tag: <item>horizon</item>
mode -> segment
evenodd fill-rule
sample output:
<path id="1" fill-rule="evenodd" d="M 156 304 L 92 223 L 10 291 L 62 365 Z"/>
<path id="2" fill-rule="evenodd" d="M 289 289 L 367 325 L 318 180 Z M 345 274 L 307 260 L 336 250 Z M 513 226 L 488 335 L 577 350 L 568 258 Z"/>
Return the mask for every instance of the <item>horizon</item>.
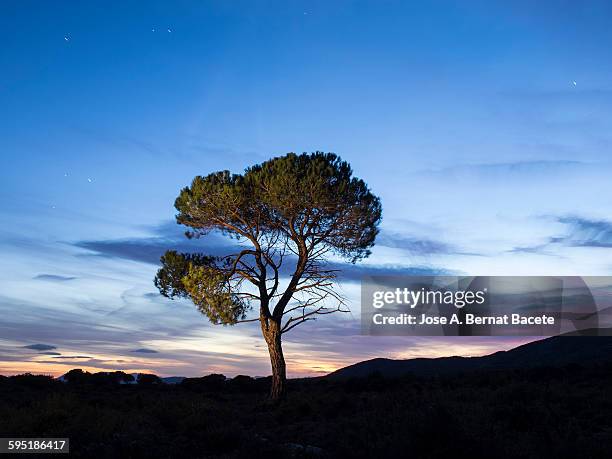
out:
<path id="1" fill-rule="evenodd" d="M 434 360 L 450 358 L 464 358 L 468 359 L 471 358 L 488 357 L 501 351 L 505 352 L 514 350 L 525 345 L 547 340 L 557 336 L 540 336 L 535 339 L 508 349 L 504 349 L 481 355 L 466 356 L 460 355 L 453 355 L 433 357 L 413 357 L 405 359 L 392 359 L 385 357 L 377 357 L 353 363 L 324 374 L 290 377 L 287 379 L 296 379 L 313 378 L 329 376 L 336 371 L 346 369 L 354 365 L 361 364 L 377 360 L 405 361 L 422 360 Z M 111 370 L 113 369 L 91 371 L 79 367 L 75 367 L 62 374 L 58 375 L 47 373 L 35 373 L 31 372 L 0 375 L 7 377 L 28 374 L 35 376 L 48 376 L 57 379 L 66 375 L 69 371 L 78 370 L 93 373 L 97 372 L 110 374 L 116 371 L 121 371 L 127 374 L 136 375 L 147 374 L 156 375 L 163 379 L 174 378 L 196 378 L 204 376 L 208 376 L 217 373 L 208 373 L 199 375 L 187 376 L 175 374 L 173 375 L 163 375 L 153 372 L 129 372 L 121 370 Z M 231 379 L 237 376 L 248 376 L 254 379 L 268 378 L 271 375 L 249 375 L 240 374 L 231 376 L 223 375 L 227 379 Z"/>
<path id="2" fill-rule="evenodd" d="M 174 223 L 174 198 L 194 177 L 225 169 L 235 172 L 289 152 L 331 151 L 340 155 L 382 200 L 384 220 L 371 257 L 356 266 L 345 264 L 346 277 L 339 286 L 347 296 L 351 312 L 300 326 L 282 338 L 290 377 L 317 376 L 372 357 L 403 358 L 486 355 L 533 341 L 538 337 L 373 337 L 360 335 L 359 277 L 370 268 L 404 273 L 470 275 L 605 275 L 611 274 L 612 222 L 609 211 L 612 133 L 612 65 L 609 58 L 611 5 L 602 1 L 559 8 L 552 2 L 502 4 L 437 1 L 424 5 L 389 2 L 383 9 L 370 2 L 218 3 L 75 5 L 70 3 L 2 5 L 0 96 L 0 150 L 4 159 L 0 187 L 0 242 L 4 260 L 0 270 L 0 374 L 43 373 L 58 376 L 73 368 L 95 371 L 152 372 L 162 377 L 203 375 L 208 373 L 268 375 L 270 362 L 257 325 L 213 326 L 188 301 L 161 298 L 152 282 L 165 248 L 225 250 L 231 242 L 215 234 L 198 241 L 184 239 L 184 228 Z"/>

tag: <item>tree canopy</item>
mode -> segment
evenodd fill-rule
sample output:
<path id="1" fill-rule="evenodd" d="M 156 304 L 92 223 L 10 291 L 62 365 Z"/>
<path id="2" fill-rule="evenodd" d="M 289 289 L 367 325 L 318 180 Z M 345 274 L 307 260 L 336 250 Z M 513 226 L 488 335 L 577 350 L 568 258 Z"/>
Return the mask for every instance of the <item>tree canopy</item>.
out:
<path id="1" fill-rule="evenodd" d="M 155 281 L 162 294 L 170 297 L 181 296 L 190 298 L 213 323 L 232 324 L 244 320 L 253 300 L 262 302 L 264 317 L 281 317 L 293 293 L 313 289 L 321 296 L 333 295 L 329 281 L 336 276 L 333 270 L 325 269 L 322 256 L 329 251 L 353 263 L 368 256 L 377 234 L 381 215 L 381 201 L 370 192 L 364 181 L 352 176 L 350 165 L 332 153 L 317 152 L 312 154 L 288 154 L 248 168 L 243 175 L 223 171 L 195 177 L 191 185 L 182 189 L 174 204 L 178 211 L 177 222 L 190 228 L 187 237 L 199 237 L 216 230 L 251 245 L 237 253 L 223 257 L 212 257 L 200 254 L 182 254 L 172 251 L 166 253 Z M 290 255 L 295 268 L 290 274 L 290 288 L 282 292 L 278 291 L 282 265 Z M 254 292 L 242 289 L 245 280 L 256 288 Z"/>

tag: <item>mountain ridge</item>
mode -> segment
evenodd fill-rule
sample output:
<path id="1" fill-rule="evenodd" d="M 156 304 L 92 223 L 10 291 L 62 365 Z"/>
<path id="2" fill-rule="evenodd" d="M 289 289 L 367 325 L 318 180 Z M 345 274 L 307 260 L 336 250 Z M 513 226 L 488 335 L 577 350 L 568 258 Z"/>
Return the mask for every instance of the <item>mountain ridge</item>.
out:
<path id="1" fill-rule="evenodd" d="M 375 373 L 388 377 L 399 377 L 408 375 L 423 376 L 432 376 L 481 370 L 514 369 L 592 363 L 607 361 L 612 361 L 612 336 L 571 336 L 567 334 L 530 342 L 506 351 L 498 351 L 484 356 L 472 357 L 455 356 L 431 358 L 420 358 L 399 360 L 382 358 L 375 358 L 344 367 L 325 376 L 331 380 L 338 380 L 365 377 Z"/>

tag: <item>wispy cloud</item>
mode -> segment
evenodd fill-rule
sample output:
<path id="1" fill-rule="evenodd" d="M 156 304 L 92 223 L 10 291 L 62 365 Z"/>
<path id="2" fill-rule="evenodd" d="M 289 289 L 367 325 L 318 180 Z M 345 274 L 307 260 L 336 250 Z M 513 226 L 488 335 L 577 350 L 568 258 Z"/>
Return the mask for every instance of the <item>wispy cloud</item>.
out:
<path id="1" fill-rule="evenodd" d="M 396 233 L 384 232 L 383 230 L 377 239 L 377 245 L 397 249 L 404 250 L 414 255 L 424 256 L 433 255 L 471 255 L 476 256 L 480 254 L 463 251 L 454 245 L 440 241 L 429 239 L 425 239 Z"/>
<path id="2" fill-rule="evenodd" d="M 51 345 L 46 344 L 42 344 L 38 343 L 40 344 L 34 344 L 23 346 L 23 348 L 34 350 L 43 351 L 47 351 L 56 349 L 58 347 Z"/>
<path id="3" fill-rule="evenodd" d="M 33 277 L 34 280 L 39 280 L 55 282 L 64 282 L 74 280 L 78 278 L 76 277 L 69 276 L 65 276 L 50 274 L 40 274 Z"/>
<path id="4" fill-rule="evenodd" d="M 89 359 L 93 358 L 91 356 L 75 355 L 73 356 L 56 356 L 52 358 L 57 359 L 66 360 L 79 359 Z"/>
<path id="5" fill-rule="evenodd" d="M 569 230 L 567 234 L 559 237 L 551 238 L 551 242 L 556 243 L 561 243 L 569 246 L 578 247 L 587 247 L 612 248 L 612 222 L 603 220 L 596 220 L 572 216 L 558 218 L 558 222 L 568 226 Z"/>
<path id="6" fill-rule="evenodd" d="M 550 243 L 545 243 L 531 246 L 518 246 L 511 249 L 507 251 L 507 253 L 524 254 L 534 254 L 560 257 L 562 256 L 550 250 L 549 251 Z"/>
<path id="7" fill-rule="evenodd" d="M 576 216 L 564 216 L 560 217 L 555 217 L 554 221 L 565 226 L 565 233 L 560 235 L 550 236 L 546 242 L 530 246 L 517 246 L 508 251 L 510 253 L 526 253 L 556 256 L 560 256 L 560 254 L 553 252 L 554 247 L 573 247 L 596 248 L 612 248 L 612 222 L 604 220 L 592 219 Z"/>
<path id="8" fill-rule="evenodd" d="M 488 178 L 520 176 L 526 176 L 544 174 L 549 174 L 553 171 L 568 171 L 588 166 L 589 164 L 581 161 L 571 160 L 525 160 L 521 161 L 490 163 L 462 164 L 426 171 L 424 172 L 434 175 L 439 175 L 447 178 L 451 176 L 459 177 L 464 176 L 468 177 L 474 175 L 483 176 Z"/>
<path id="9" fill-rule="evenodd" d="M 115 258 L 120 258 L 154 264 L 158 264 L 161 256 L 170 249 L 188 253 L 201 252 L 215 256 L 226 255 L 237 250 L 238 246 L 227 239 L 213 233 L 201 239 L 187 239 L 184 234 L 186 228 L 171 222 L 149 228 L 152 234 L 150 237 L 130 238 L 106 240 L 90 240 L 74 242 L 74 246 L 92 251 L 100 256 Z"/>
<path id="10" fill-rule="evenodd" d="M 164 224 L 154 228 L 154 236 L 148 237 L 110 240 L 88 241 L 77 241 L 74 245 L 91 251 L 98 256 L 124 259 L 158 265 L 161 257 L 166 251 L 170 249 L 188 253 L 201 252 L 209 255 L 220 256 L 236 253 L 241 249 L 239 245 L 217 234 L 212 233 L 200 239 L 190 240 L 184 237 L 184 228 L 177 225 Z M 392 265 L 354 264 L 337 262 L 328 262 L 328 268 L 341 270 L 340 276 L 344 280 L 358 281 L 364 274 L 386 275 L 391 274 L 420 275 L 449 273 L 447 270 L 426 266 L 403 266 L 398 264 Z M 450 245 L 441 242 L 430 240 L 420 240 L 414 237 L 382 233 L 380 245 L 395 248 L 401 248 L 420 255 L 445 254 L 451 253 L 469 255 L 477 255 L 469 253 L 462 252 Z M 293 257 L 287 257 L 284 264 L 285 268 L 291 264 Z"/>
<path id="11" fill-rule="evenodd" d="M 131 352 L 135 353 L 154 354 L 158 353 L 158 351 L 152 349 L 144 348 L 140 348 L 138 349 L 132 350 Z"/>

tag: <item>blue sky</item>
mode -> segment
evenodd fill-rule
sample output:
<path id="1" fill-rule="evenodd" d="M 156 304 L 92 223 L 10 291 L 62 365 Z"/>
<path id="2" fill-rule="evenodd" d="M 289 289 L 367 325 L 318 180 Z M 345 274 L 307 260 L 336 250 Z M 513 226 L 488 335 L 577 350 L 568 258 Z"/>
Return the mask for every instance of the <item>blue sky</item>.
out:
<path id="1" fill-rule="evenodd" d="M 173 220 L 175 195 L 196 175 L 226 168 L 238 173 L 247 166 L 290 151 L 332 151 L 342 156 L 383 200 L 384 216 L 379 242 L 367 264 L 371 269 L 476 274 L 610 275 L 612 268 L 612 160 L 612 62 L 610 58 L 612 6 L 603 2 L 442 2 L 216 2 L 3 2 L 0 6 L 0 153 L 3 165 L 0 175 L 0 373 L 34 370 L 58 373 L 74 367 L 127 369 L 189 375 L 211 372 L 264 374 L 269 370 L 266 353 L 256 327 L 213 327 L 189 304 L 157 297 L 152 282 L 160 250 L 186 244 Z M 299 327 L 286 341 L 288 363 L 293 374 L 314 374 L 373 356 L 475 355 L 516 345 L 518 339 L 427 339 L 359 337 L 357 283 L 344 284 L 354 314 Z M 218 251 L 222 241 L 212 239 L 203 245 Z M 23 347 L 41 343 L 54 348 L 42 351 Z"/>

